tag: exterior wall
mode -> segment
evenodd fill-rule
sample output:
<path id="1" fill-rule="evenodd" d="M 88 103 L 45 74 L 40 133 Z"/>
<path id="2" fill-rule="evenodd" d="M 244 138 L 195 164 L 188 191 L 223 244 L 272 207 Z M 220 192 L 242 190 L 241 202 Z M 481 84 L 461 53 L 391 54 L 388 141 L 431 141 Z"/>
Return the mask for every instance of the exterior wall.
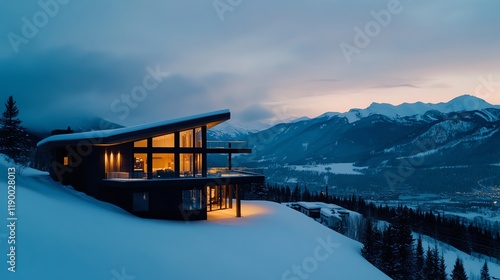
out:
<path id="1" fill-rule="evenodd" d="M 122 182 L 105 182 L 102 187 L 100 199 L 112 203 L 137 216 L 145 218 L 149 218 L 175 220 L 207 220 L 206 197 L 205 184 L 180 185 L 171 183 L 166 180 L 137 180 L 136 182 L 132 181 Z M 201 190 L 202 193 L 201 210 L 184 210 L 182 194 L 183 190 Z M 148 198 L 148 209 L 145 211 L 134 211 L 134 194 L 147 194 Z"/>

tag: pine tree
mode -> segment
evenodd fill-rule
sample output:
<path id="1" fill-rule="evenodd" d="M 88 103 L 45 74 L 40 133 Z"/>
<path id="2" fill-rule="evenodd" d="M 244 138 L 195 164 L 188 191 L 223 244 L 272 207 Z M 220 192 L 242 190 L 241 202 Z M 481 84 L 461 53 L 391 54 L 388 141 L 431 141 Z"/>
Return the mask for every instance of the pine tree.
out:
<path id="1" fill-rule="evenodd" d="M 394 279 L 394 277 L 396 274 L 396 245 L 394 241 L 396 238 L 396 230 L 390 225 L 383 231 L 382 242 L 382 249 L 379 268 L 390 277 Z"/>
<path id="2" fill-rule="evenodd" d="M 395 261 L 394 265 L 395 275 L 394 279 L 409 279 L 414 273 L 414 264 L 413 243 L 412 232 L 410 223 L 409 218 L 408 207 L 399 207 L 397 213 L 393 223 L 395 231 Z"/>
<path id="3" fill-rule="evenodd" d="M 463 266 L 463 263 L 461 259 L 457 257 L 454 267 L 451 274 L 451 279 L 454 280 L 468 280 L 468 278 L 465 272 L 465 270 Z"/>
<path id="4" fill-rule="evenodd" d="M 10 96 L 5 104 L 5 110 L 2 114 L 0 132 L 0 152 L 5 154 L 18 163 L 22 163 L 23 161 L 27 161 L 26 151 L 28 148 L 28 138 L 26 133 L 21 125 L 22 121 L 18 118 L 19 110 L 12 96 Z"/>
<path id="5" fill-rule="evenodd" d="M 425 278 L 426 279 L 437 279 L 437 260 L 435 260 L 433 251 L 432 251 L 430 247 L 427 248 L 424 270 Z"/>
<path id="6" fill-rule="evenodd" d="M 491 277 L 489 273 L 489 269 L 486 260 L 481 270 L 480 275 L 480 279 L 483 280 L 491 280 Z"/>
<path id="7" fill-rule="evenodd" d="M 421 280 L 425 279 L 424 276 L 424 264 L 425 260 L 424 255 L 424 250 L 422 244 L 422 238 L 420 235 L 417 241 L 416 254 L 416 258 L 415 271 L 416 271 L 415 275 L 415 279 L 417 280 Z"/>
<path id="8" fill-rule="evenodd" d="M 444 255 L 442 253 L 441 256 L 439 260 L 438 273 L 438 280 L 447 280 L 446 266 L 445 263 Z"/>
<path id="9" fill-rule="evenodd" d="M 371 220 L 372 219 L 367 219 L 365 223 L 365 228 L 364 232 L 363 241 L 364 247 L 363 245 L 362 253 L 363 257 L 369 261 L 370 263 L 375 264 L 376 260 L 376 255 L 377 251 L 375 249 L 375 244 L 376 240 L 374 238 L 374 233 L 373 224 Z"/>

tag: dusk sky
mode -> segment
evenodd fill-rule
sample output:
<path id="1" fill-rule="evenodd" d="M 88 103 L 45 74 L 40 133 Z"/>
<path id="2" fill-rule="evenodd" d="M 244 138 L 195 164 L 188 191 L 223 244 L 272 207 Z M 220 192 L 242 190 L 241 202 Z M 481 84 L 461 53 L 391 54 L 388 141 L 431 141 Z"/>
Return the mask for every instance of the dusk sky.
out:
<path id="1" fill-rule="evenodd" d="M 73 119 L 89 116 L 99 116 L 124 125 L 139 124 L 227 108 L 231 110 L 233 120 L 242 123 L 271 123 L 294 117 L 306 116 L 314 117 L 328 111 L 344 112 L 352 108 L 365 108 L 373 102 L 397 104 L 405 102 L 445 102 L 466 93 L 479 97 L 493 104 L 500 104 L 500 0 L 471 1 L 435 1 L 383 0 L 379 1 L 277 0 L 197 0 L 117 1 L 40 0 L 36 1 L 3 1 L 0 11 L 2 39 L 0 43 L 0 103 L 5 102 L 10 94 L 17 100 L 25 126 L 54 128 L 70 126 Z"/>

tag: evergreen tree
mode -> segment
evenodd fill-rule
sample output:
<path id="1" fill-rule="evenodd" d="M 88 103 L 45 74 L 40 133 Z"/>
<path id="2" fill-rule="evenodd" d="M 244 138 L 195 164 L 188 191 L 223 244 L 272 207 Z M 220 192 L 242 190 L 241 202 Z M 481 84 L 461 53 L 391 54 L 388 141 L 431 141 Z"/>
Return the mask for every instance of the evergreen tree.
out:
<path id="1" fill-rule="evenodd" d="M 297 202 L 301 200 L 300 188 L 299 187 L 297 183 L 295 187 L 296 188 L 294 188 L 292 201 L 295 202 Z"/>
<path id="2" fill-rule="evenodd" d="M 374 236 L 374 231 L 373 224 L 371 220 L 372 219 L 367 219 L 365 223 L 365 228 L 364 232 L 363 241 L 364 247 L 363 245 L 362 253 L 363 257 L 369 261 L 370 263 L 375 264 L 376 262 L 376 253 L 377 255 L 376 246 Z"/>
<path id="3" fill-rule="evenodd" d="M 420 235 L 417 241 L 416 254 L 415 272 L 416 271 L 415 275 L 415 279 L 417 280 L 421 280 L 425 279 L 424 274 L 424 263 L 425 265 L 424 250 L 422 244 L 422 238 Z"/>
<path id="4" fill-rule="evenodd" d="M 302 200 L 307 201 L 311 201 L 311 195 L 306 185 L 304 188 L 304 190 L 302 196 Z"/>
<path id="5" fill-rule="evenodd" d="M 442 253 L 441 256 L 439 260 L 438 273 L 438 280 L 447 280 L 446 266 L 445 263 L 444 255 Z"/>
<path id="6" fill-rule="evenodd" d="M 393 279 L 396 274 L 396 265 L 395 267 L 396 259 L 396 245 L 394 241 L 396 238 L 396 230 L 390 225 L 383 231 L 382 242 L 382 249 L 379 268 L 386 274 Z"/>
<path id="7" fill-rule="evenodd" d="M 468 280 L 468 278 L 465 272 L 465 270 L 463 266 L 463 263 L 461 259 L 457 257 L 454 267 L 451 274 L 451 279 L 454 280 Z"/>
<path id="8" fill-rule="evenodd" d="M 395 257 L 394 268 L 395 272 L 394 279 L 409 279 L 414 273 L 414 265 L 413 242 L 411 226 L 409 218 L 409 214 L 407 206 L 398 208 L 396 216 L 393 222 L 394 226 L 395 234 Z"/>
<path id="9" fill-rule="evenodd" d="M 491 277 L 489 273 L 489 269 L 486 260 L 481 270 L 480 275 L 480 279 L 483 280 L 491 280 Z"/>
<path id="10" fill-rule="evenodd" d="M 12 96 L 10 96 L 5 104 L 5 110 L 2 114 L 0 132 L 0 152 L 5 154 L 18 163 L 22 163 L 27 162 L 27 157 L 28 143 L 29 141 L 26 133 L 21 125 L 22 121 L 18 118 L 19 110 Z"/>
<path id="11" fill-rule="evenodd" d="M 429 246 L 427 249 L 425 261 L 424 271 L 425 279 L 437 279 L 437 260 L 436 260 L 433 252 Z"/>

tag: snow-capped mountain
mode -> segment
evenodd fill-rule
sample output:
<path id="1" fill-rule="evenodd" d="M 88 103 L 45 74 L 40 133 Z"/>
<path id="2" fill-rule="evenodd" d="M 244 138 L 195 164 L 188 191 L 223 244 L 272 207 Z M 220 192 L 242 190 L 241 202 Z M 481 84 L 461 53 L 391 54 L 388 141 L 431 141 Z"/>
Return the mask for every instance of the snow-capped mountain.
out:
<path id="1" fill-rule="evenodd" d="M 243 124 L 233 120 L 226 121 L 214 127 L 208 131 L 208 138 L 211 140 L 232 140 L 245 138 L 249 135 L 263 130 L 268 129 L 278 123 L 293 123 L 306 120 L 310 120 L 310 118 L 304 116 L 299 118 L 292 117 L 283 119 L 280 119 L 277 123 L 273 123 L 259 122 L 251 124 Z"/>
<path id="2" fill-rule="evenodd" d="M 402 163 L 412 170 L 425 170 L 447 166 L 472 166 L 477 169 L 479 176 L 485 165 L 489 166 L 500 161 L 500 107 L 489 104 L 483 100 L 470 96 L 461 96 L 446 103 L 432 104 L 417 103 L 394 106 L 386 104 L 373 104 L 365 110 L 353 110 L 343 114 L 325 114 L 313 119 L 290 123 L 284 123 L 248 136 L 249 145 L 254 148 L 252 155 L 240 156 L 237 160 L 262 168 L 267 168 L 269 178 L 277 173 L 272 168 L 295 165 L 325 165 L 333 163 L 352 163 L 356 166 L 368 167 L 362 173 L 369 174 L 379 174 L 383 180 L 385 171 L 397 172 Z M 471 175 L 471 183 L 466 187 L 473 187 L 478 184 Z"/>
<path id="3" fill-rule="evenodd" d="M 396 106 L 385 103 L 372 103 L 367 109 L 352 109 L 345 113 L 327 112 L 319 117 L 344 117 L 351 123 L 372 115 L 383 115 L 392 118 L 401 118 L 413 116 L 421 116 L 430 111 L 437 111 L 443 113 L 460 112 L 481 110 L 491 108 L 500 109 L 500 106 L 496 105 L 492 105 L 481 99 L 470 95 L 464 95 L 457 97 L 448 102 L 435 104 L 418 102 L 414 103 L 404 103 Z"/>
<path id="4" fill-rule="evenodd" d="M 252 129 L 244 126 L 233 121 L 229 120 L 218 125 L 207 131 L 209 140 L 231 140 L 243 138 L 246 138 L 249 134 L 258 132 L 260 129 Z M 265 129 L 270 126 L 266 126 L 261 129 Z"/>

